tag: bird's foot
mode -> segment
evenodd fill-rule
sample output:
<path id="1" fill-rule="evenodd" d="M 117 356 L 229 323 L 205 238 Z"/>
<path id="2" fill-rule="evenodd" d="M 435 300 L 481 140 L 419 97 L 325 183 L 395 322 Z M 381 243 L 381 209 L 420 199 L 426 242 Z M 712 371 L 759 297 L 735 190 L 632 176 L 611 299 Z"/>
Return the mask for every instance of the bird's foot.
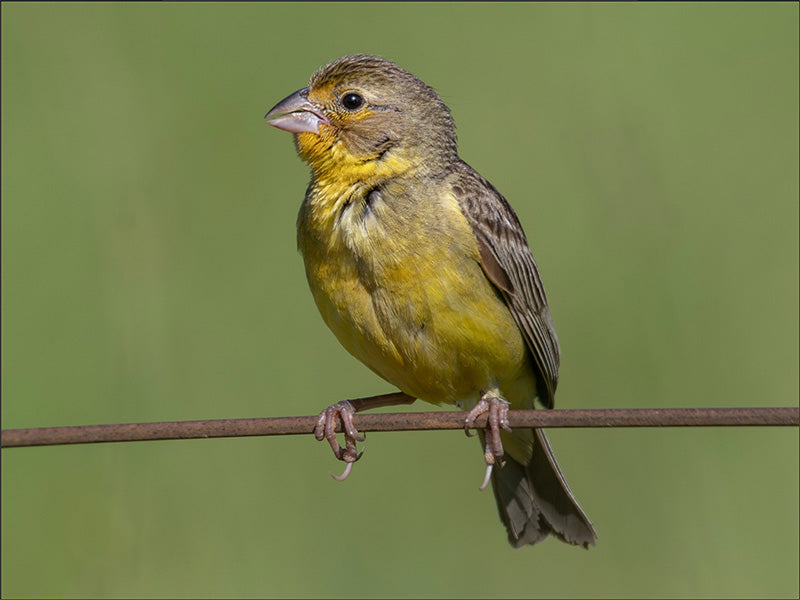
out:
<path id="1" fill-rule="evenodd" d="M 348 477 L 352 470 L 353 464 L 361 458 L 362 453 L 357 453 L 356 442 L 365 441 L 365 436 L 359 433 L 353 423 L 353 416 L 357 411 L 349 401 L 342 401 L 328 407 L 320 413 L 314 432 L 315 438 L 319 441 L 327 439 L 337 459 L 346 463 L 346 467 L 341 476 L 330 475 L 336 480 L 342 481 Z M 336 424 L 341 420 L 345 441 L 345 448 L 341 446 L 336 437 Z"/>
<path id="2" fill-rule="evenodd" d="M 473 427 L 476 420 L 480 415 L 488 412 L 488 419 L 485 434 L 485 451 L 484 455 L 487 466 L 484 479 L 479 489 L 482 490 L 486 488 L 489 482 L 494 465 L 499 462 L 499 466 L 503 465 L 502 457 L 504 452 L 500 436 L 500 429 L 511 432 L 507 419 L 509 403 L 494 392 L 484 393 L 476 405 L 468 414 L 465 420 L 465 432 L 467 436 L 471 436 L 469 429 Z"/>

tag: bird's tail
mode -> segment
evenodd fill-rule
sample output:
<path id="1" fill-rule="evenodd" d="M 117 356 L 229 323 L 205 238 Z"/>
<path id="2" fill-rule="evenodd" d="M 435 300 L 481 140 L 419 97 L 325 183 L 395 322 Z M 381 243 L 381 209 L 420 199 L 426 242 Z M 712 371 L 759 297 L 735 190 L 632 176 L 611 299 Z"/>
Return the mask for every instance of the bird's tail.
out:
<path id="1" fill-rule="evenodd" d="M 507 529 L 510 544 L 515 547 L 535 544 L 551 534 L 564 542 L 585 547 L 593 546 L 597 535 L 590 521 L 571 492 L 560 470 L 543 430 L 533 429 L 534 439 L 532 457 L 526 466 L 520 463 L 506 453 L 503 466 L 495 465 L 492 475 L 493 488 L 500 516 Z"/>

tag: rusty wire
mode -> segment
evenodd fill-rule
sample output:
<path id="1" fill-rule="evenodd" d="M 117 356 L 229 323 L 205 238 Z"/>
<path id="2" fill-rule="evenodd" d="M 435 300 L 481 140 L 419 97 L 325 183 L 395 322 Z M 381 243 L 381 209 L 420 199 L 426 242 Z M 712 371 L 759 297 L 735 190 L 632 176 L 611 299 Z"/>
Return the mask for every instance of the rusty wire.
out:
<path id="1" fill-rule="evenodd" d="M 317 422 L 318 416 L 256 418 L 54 427 L 2 430 L 2 448 L 110 442 L 207 438 L 311 434 Z M 552 410 L 509 410 L 509 423 L 511 427 L 579 428 L 589 427 L 674 427 L 697 426 L 799 426 L 800 410 L 796 407 L 778 407 L 764 408 L 748 407 L 741 408 L 606 409 Z M 353 421 L 361 432 L 462 429 L 466 413 L 459 411 L 448 412 L 357 414 Z M 408 397 L 398 393 L 353 400 L 356 405 L 366 401 L 389 404 L 408 403 Z M 485 428 L 486 420 L 485 414 L 476 421 L 476 427 Z"/>

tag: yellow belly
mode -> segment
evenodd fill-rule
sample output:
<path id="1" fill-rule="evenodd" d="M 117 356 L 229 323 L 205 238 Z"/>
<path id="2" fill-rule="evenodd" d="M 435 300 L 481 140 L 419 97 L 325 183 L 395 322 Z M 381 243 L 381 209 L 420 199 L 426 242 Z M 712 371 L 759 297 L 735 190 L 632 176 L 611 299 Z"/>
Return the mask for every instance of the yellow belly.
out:
<path id="1" fill-rule="evenodd" d="M 469 408 L 481 392 L 498 386 L 514 407 L 531 406 L 535 393 L 535 380 L 522 336 L 505 304 L 483 273 L 475 239 L 454 197 L 408 198 L 405 190 L 388 188 L 378 201 L 344 204 L 338 195 L 311 194 L 304 204 L 298 220 L 298 244 L 305 261 L 308 282 L 322 317 L 344 347 L 376 373 L 410 395 L 437 404 L 455 404 Z"/>

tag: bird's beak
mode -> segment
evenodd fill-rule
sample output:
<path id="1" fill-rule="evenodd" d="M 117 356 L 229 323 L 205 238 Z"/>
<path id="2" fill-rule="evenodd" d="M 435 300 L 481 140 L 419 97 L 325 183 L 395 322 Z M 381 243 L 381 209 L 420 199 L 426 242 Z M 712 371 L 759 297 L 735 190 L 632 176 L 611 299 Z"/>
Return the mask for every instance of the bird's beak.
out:
<path id="1" fill-rule="evenodd" d="M 320 125 L 329 122 L 319 109 L 308 100 L 308 88 L 303 88 L 283 99 L 270 110 L 265 116 L 268 124 L 280 129 L 293 133 L 313 133 L 318 134 Z"/>

